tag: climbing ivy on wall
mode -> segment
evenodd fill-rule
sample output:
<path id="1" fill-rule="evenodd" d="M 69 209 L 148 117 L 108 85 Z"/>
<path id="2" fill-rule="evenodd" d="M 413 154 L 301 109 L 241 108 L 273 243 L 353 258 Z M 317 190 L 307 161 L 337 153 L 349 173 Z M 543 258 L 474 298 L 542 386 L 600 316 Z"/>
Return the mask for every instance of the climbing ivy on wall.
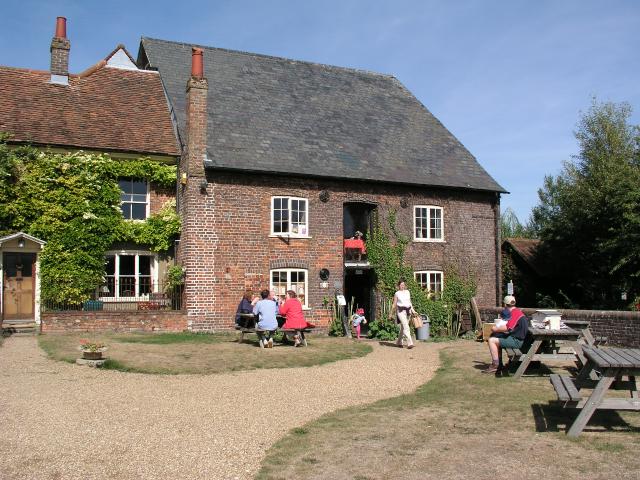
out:
<path id="1" fill-rule="evenodd" d="M 381 306 L 393 298 L 399 280 L 403 279 L 411 295 L 412 303 L 416 311 L 429 316 L 432 331 L 437 335 L 456 336 L 460 331 L 462 311 L 475 293 L 476 285 L 471 275 L 459 273 L 459 269 L 452 265 L 445 267 L 444 278 L 444 290 L 438 299 L 421 288 L 414 276 L 414 268 L 405 261 L 404 254 L 411 239 L 398 231 L 396 224 L 396 211 L 390 211 L 385 225 L 377 217 L 374 221 L 373 233 L 367 241 L 367 252 L 369 261 L 377 275 L 377 288 L 382 297 Z M 372 325 L 371 329 L 378 338 L 390 338 L 395 336 L 396 326 L 388 323 L 383 312 L 376 316 L 376 325 Z"/>
<path id="2" fill-rule="evenodd" d="M 88 298 L 91 292 L 104 281 L 104 254 L 114 242 L 131 242 L 149 247 L 153 251 L 166 252 L 180 231 L 180 221 L 175 211 L 175 201 L 167 203 L 160 211 L 145 221 L 125 221 L 120 210 L 120 190 L 117 182 L 119 178 L 130 177 L 141 178 L 165 187 L 176 185 L 176 166 L 154 162 L 146 158 L 134 160 L 114 160 L 109 155 L 79 152 L 56 154 L 24 146 L 12 148 L 6 144 L 6 136 L 0 135 L 0 234 L 4 235 L 20 231 L 24 231 L 47 242 L 40 256 L 41 298 L 46 301 L 78 303 Z"/>

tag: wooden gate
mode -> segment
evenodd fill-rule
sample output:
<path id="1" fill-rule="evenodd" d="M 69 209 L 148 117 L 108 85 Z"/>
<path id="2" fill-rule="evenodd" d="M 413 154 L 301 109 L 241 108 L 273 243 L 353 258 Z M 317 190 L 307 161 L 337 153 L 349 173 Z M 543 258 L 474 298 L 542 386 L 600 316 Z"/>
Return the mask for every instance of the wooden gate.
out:
<path id="1" fill-rule="evenodd" d="M 32 253 L 13 253 L 9 252 L 3 254 L 3 317 L 5 320 L 22 319 L 34 319 L 35 291 L 35 265 L 36 255 Z"/>

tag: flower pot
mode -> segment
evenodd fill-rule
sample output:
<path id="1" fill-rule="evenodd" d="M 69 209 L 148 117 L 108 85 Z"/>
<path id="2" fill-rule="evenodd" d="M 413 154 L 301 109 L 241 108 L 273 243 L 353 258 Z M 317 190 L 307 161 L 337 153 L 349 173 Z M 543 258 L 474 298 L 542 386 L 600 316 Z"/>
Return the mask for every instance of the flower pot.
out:
<path id="1" fill-rule="evenodd" d="M 98 360 L 102 359 L 102 356 L 103 352 L 99 351 L 94 352 L 90 351 L 83 351 L 82 354 L 82 358 L 88 360 Z"/>

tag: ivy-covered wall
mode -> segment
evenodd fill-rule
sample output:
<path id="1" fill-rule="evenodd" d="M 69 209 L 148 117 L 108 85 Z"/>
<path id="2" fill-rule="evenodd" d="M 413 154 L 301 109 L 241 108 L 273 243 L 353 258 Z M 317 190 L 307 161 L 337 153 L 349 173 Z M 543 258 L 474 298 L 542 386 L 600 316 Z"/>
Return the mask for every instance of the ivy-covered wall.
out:
<path id="1" fill-rule="evenodd" d="M 162 209 L 144 221 L 125 221 L 120 210 L 119 178 L 139 178 L 161 187 L 173 187 L 176 182 L 176 166 L 163 164 L 146 158 L 126 160 L 115 160 L 108 155 L 81 152 L 67 153 L 50 153 L 26 146 L 14 148 L 7 145 L 5 136 L 0 135 L 0 235 L 23 231 L 48 242 L 40 255 L 42 288 L 41 298 L 46 301 L 78 303 L 86 299 L 104 280 L 104 253 L 115 242 L 130 242 L 146 247 L 155 252 L 164 253 L 170 248 L 180 231 L 180 221 L 175 208 L 175 201 L 167 202 Z"/>

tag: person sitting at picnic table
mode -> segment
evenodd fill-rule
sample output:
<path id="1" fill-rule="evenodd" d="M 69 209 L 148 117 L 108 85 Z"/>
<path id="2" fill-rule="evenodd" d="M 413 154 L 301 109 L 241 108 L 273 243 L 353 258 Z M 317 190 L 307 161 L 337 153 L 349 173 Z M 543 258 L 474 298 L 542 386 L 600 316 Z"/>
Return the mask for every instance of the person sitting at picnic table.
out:
<path id="1" fill-rule="evenodd" d="M 258 301 L 253 308 L 253 314 L 259 318 L 256 328 L 265 331 L 264 335 L 265 345 L 268 348 L 273 348 L 273 339 L 271 336 L 271 332 L 276 330 L 278 327 L 276 316 L 278 312 L 278 305 L 273 300 L 269 298 L 270 294 L 269 290 L 264 290 L 260 291 L 261 300 Z"/>
<path id="2" fill-rule="evenodd" d="M 285 316 L 286 320 L 282 327 L 283 330 L 290 329 L 299 330 L 307 328 L 310 324 L 307 323 L 304 317 L 301 303 L 297 298 L 295 291 L 289 289 L 286 293 L 286 300 L 280 307 L 279 314 Z M 301 342 L 300 336 L 297 332 L 293 338 L 294 342 L 294 346 L 298 347 Z"/>
<path id="3" fill-rule="evenodd" d="M 258 299 L 257 297 L 254 298 L 252 290 L 247 289 L 245 292 L 237 308 L 235 320 L 236 325 L 241 326 L 241 321 L 242 317 L 241 314 L 252 314 L 255 303 L 257 303 Z"/>
<path id="4" fill-rule="evenodd" d="M 506 324 L 492 327 L 492 333 L 488 341 L 492 362 L 490 366 L 483 373 L 497 373 L 503 370 L 501 349 L 506 348 L 521 349 L 528 331 L 528 319 L 520 309 L 516 308 L 516 300 L 514 296 L 508 295 L 504 297 L 504 306 L 509 310 L 510 316 Z M 506 311 L 501 314 L 503 318 L 507 316 Z"/>

